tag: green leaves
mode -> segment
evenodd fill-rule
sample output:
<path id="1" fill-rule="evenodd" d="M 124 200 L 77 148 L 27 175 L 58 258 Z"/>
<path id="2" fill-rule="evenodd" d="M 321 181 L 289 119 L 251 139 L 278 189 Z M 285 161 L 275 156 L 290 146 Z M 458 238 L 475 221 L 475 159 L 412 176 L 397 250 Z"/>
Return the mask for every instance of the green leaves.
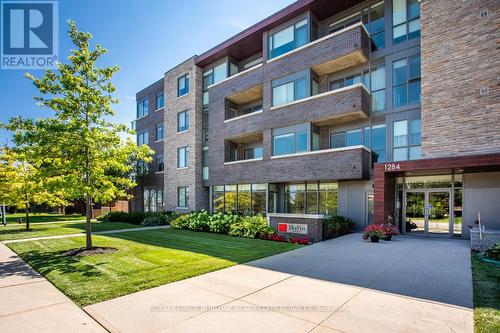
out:
<path id="1" fill-rule="evenodd" d="M 15 153 L 23 157 L 23 163 L 28 163 L 36 172 L 36 178 L 44 188 L 34 187 L 38 193 L 51 193 L 66 200 L 83 199 L 89 196 L 95 201 L 106 203 L 112 201 L 118 197 L 126 198 L 130 189 L 135 186 L 133 178 L 138 161 L 151 162 L 152 150 L 146 146 L 138 147 L 131 139 L 123 141 L 119 135 L 132 133 L 125 125 L 111 123 L 108 119 L 114 115 L 112 106 L 119 101 L 112 95 L 116 90 L 111 80 L 119 70 L 118 66 L 99 67 L 96 62 L 108 51 L 98 44 L 94 49 L 90 49 L 91 33 L 79 31 L 73 21 L 68 21 L 69 25 L 68 34 L 75 46 L 66 63 L 57 63 L 57 70 L 47 70 L 41 78 L 26 74 L 41 94 L 34 99 L 38 104 L 53 111 L 53 116 L 35 120 L 18 117 L 10 119 L 3 127 L 14 132 Z"/>

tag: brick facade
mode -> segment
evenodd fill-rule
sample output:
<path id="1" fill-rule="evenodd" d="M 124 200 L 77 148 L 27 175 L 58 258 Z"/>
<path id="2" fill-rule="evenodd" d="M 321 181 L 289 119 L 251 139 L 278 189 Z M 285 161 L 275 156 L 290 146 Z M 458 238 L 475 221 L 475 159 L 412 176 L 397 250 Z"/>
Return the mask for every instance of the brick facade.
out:
<path id="1" fill-rule="evenodd" d="M 163 177 L 163 173 L 156 172 L 156 154 L 164 154 L 164 146 L 163 141 L 156 141 L 156 125 L 164 122 L 164 108 L 157 110 L 156 107 L 156 99 L 157 93 L 162 92 L 164 88 L 164 81 L 161 79 L 136 94 L 136 100 L 139 102 L 147 97 L 149 100 L 149 114 L 146 116 L 136 120 L 136 132 L 141 133 L 147 131 L 149 136 L 149 147 L 154 150 L 155 154 L 153 157 L 153 161 L 149 164 L 149 174 L 137 178 L 137 185 L 133 191 L 133 196 L 130 209 L 133 211 L 142 211 L 144 208 L 144 204 L 143 191 L 153 188 L 162 188 L 164 183 Z"/>
<path id="2" fill-rule="evenodd" d="M 452 0 L 426 0 L 421 2 L 421 17 L 422 35 L 421 39 L 422 79 L 422 157 L 427 158 L 500 152 L 500 87 L 499 78 L 500 58 L 498 48 L 498 42 L 500 38 L 500 7 L 497 0 L 456 1 Z M 481 88 L 486 88 L 490 91 L 481 95 Z M 481 18 L 481 13 L 486 11 L 487 15 Z"/>
<path id="3" fill-rule="evenodd" d="M 165 156 L 165 169 L 164 178 L 166 202 L 165 209 L 170 211 L 175 210 L 186 211 L 199 210 L 208 206 L 207 200 L 208 190 L 202 185 L 202 169 L 201 165 L 202 145 L 202 122 L 201 91 L 202 77 L 200 68 L 195 65 L 195 56 L 165 73 L 165 108 L 164 121 L 166 125 L 164 146 Z M 189 129 L 184 132 L 177 132 L 177 114 L 187 110 L 189 114 Z M 178 209 L 177 188 L 187 186 L 189 191 L 187 209 Z M 177 149 L 187 146 L 189 150 L 187 168 L 177 168 Z M 189 73 L 189 94 L 178 97 L 178 78 Z"/>

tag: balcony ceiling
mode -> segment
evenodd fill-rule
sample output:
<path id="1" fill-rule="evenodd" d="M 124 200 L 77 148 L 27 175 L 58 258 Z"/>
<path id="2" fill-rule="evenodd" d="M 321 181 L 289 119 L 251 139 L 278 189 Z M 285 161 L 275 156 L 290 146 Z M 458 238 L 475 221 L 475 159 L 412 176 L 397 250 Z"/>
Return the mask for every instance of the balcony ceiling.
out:
<path id="1" fill-rule="evenodd" d="M 322 75 L 331 73 L 355 66 L 360 65 L 368 61 L 368 57 L 361 51 L 357 51 L 339 58 L 336 58 L 330 61 L 314 66 L 313 69 L 318 75 Z"/>
<path id="2" fill-rule="evenodd" d="M 258 86 L 254 87 L 241 92 L 240 92 L 228 97 L 228 99 L 237 104 L 242 104 L 254 101 L 260 99 L 262 99 L 263 95 L 263 89 L 262 84 Z"/>
<path id="3" fill-rule="evenodd" d="M 241 144 L 257 142 L 262 142 L 263 140 L 263 133 L 261 132 L 257 132 L 255 133 L 245 134 L 238 136 L 227 138 L 226 139 L 234 143 Z"/>
<path id="4" fill-rule="evenodd" d="M 362 0 L 299 0 L 294 3 L 286 7 L 216 46 L 197 57 L 195 61 L 198 66 L 204 67 L 225 56 L 229 56 L 239 61 L 254 55 L 262 51 L 262 36 L 263 32 L 271 29 L 289 20 L 305 11 L 310 10 L 316 18 L 320 21 L 343 11 L 353 6 L 363 2 Z"/>

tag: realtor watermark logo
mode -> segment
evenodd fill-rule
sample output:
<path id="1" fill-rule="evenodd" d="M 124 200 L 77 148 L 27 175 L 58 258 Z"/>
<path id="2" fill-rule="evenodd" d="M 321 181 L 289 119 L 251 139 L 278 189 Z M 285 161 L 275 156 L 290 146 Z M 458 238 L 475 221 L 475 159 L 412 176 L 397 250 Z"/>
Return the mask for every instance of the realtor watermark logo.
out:
<path id="1" fill-rule="evenodd" d="M 39 69 L 54 68 L 58 59 L 58 1 L 14 1 L 1 1 L 1 54 L 0 69 Z"/>

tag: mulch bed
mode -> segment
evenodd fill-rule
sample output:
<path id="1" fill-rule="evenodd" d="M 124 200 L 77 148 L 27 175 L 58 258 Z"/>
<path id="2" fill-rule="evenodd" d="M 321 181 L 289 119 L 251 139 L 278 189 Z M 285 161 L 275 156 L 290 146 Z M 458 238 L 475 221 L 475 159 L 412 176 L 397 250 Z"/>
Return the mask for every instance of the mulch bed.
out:
<path id="1" fill-rule="evenodd" d="M 88 250 L 85 248 L 81 248 L 70 250 L 66 252 L 63 253 L 62 256 L 86 256 L 103 254 L 107 254 L 116 252 L 117 250 L 116 248 L 108 247 L 93 247 L 92 249 Z"/>

